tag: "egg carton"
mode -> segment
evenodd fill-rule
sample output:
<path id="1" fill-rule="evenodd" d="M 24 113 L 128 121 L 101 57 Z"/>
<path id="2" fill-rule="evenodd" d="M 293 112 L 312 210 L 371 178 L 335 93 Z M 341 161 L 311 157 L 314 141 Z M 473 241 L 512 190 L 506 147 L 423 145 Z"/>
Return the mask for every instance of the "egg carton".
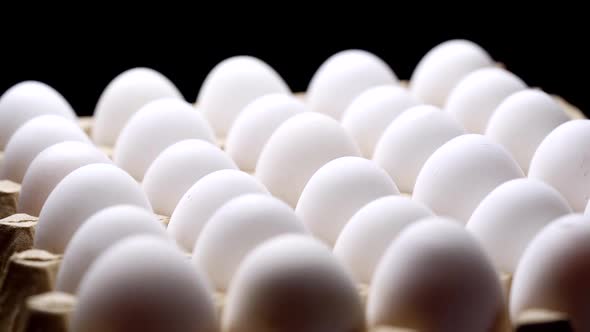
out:
<path id="1" fill-rule="evenodd" d="M 4 247 L 0 249 L 0 331 L 67 331 L 67 319 L 74 307 L 77 300 L 71 295 L 53 291 L 61 256 L 41 250 L 33 249 L 33 241 L 37 218 L 32 216 L 17 213 L 17 207 L 20 185 L 3 179 L 0 183 L 0 219 L 0 246 Z M 517 322 L 509 323 L 507 316 L 499 318 L 496 332 L 512 331 L 512 324 L 518 332 L 533 331 L 572 331 L 566 314 L 544 310 L 532 310 L 524 313 Z M 563 107 L 572 119 L 585 118 L 584 114 L 577 108 L 558 96 L 553 96 Z M 92 131 L 93 117 L 80 117 L 78 123 L 88 135 Z M 388 327 L 381 327 L 370 330 L 372 332 L 390 332 L 413 331 L 404 328 Z M 219 293 L 215 295 L 218 312 L 223 309 L 224 295 Z M 510 285 L 510 275 L 502 275 L 501 280 L 507 295 Z M 368 286 L 359 284 L 359 294 L 364 301 L 368 293 Z M 169 217 L 157 215 L 158 219 L 165 225 L 169 222 Z M 100 147 L 108 156 L 112 156 L 112 147 Z M 304 99 L 305 95 L 299 92 L 298 97 Z M 0 163 L 2 163 L 2 155 L 0 151 Z M 217 142 L 223 148 L 223 142 Z"/>

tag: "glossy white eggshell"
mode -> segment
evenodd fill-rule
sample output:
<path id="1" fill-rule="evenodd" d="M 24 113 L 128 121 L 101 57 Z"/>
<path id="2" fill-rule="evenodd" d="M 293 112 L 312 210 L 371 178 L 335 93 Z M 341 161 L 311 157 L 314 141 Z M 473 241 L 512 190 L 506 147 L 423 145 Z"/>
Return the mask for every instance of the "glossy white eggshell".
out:
<path id="1" fill-rule="evenodd" d="M 361 302 L 351 278 L 331 254 L 328 248 L 313 238 L 299 235 L 284 235 L 261 244 L 249 254 L 241 265 L 228 291 L 222 318 L 222 330 L 229 332 L 243 332 L 256 331 L 261 332 L 282 331 L 291 332 L 308 331 L 312 332 L 329 331 L 365 331 L 365 323 Z"/>
<path id="2" fill-rule="evenodd" d="M 253 172 L 262 149 L 274 131 L 285 121 L 291 117 L 307 110 L 306 106 L 302 101 L 291 95 L 281 94 L 268 94 L 255 99 L 242 110 L 235 120 L 228 134 L 225 144 L 225 150 L 237 164 L 242 171 Z"/>
<path id="3" fill-rule="evenodd" d="M 376 269 L 369 292 L 366 312 L 369 326 L 383 325 L 410 328 L 419 331 L 449 331 L 460 332 L 491 331 L 502 311 L 504 299 L 499 279 L 491 264 L 475 239 L 456 221 L 442 218 L 432 217 L 417 222 L 405 228 L 388 248 Z"/>
<path id="4" fill-rule="evenodd" d="M 481 135 L 473 134 L 459 136 L 450 140 L 439 148 L 428 158 L 417 177 L 412 198 L 430 207 L 436 215 L 451 217 L 461 222 L 466 223 L 477 206 L 491 191 L 504 182 L 525 176 L 516 162 L 502 146 Z"/>
<path id="5" fill-rule="evenodd" d="M 270 66 L 259 59 L 249 56 L 235 56 L 224 60 L 213 68 L 204 81 L 198 95 L 197 104 L 211 124 L 218 139 L 224 139 L 236 118 L 247 104 L 256 98 L 267 94 L 276 93 L 290 94 L 290 89 L 277 72 Z"/>
<path id="6" fill-rule="evenodd" d="M 590 155 L 590 120 L 572 120 L 559 126 L 546 136 L 537 149 L 531 161 L 529 171 L 529 177 L 543 180 L 561 192 L 575 212 L 583 212 L 590 196 Z"/>
<path id="7" fill-rule="evenodd" d="M 110 164 L 90 164 L 76 169 L 63 178 L 49 195 L 40 213 L 37 227 L 35 232 L 34 247 L 58 254 L 63 253 L 68 243 L 75 232 L 89 217 L 98 211 L 113 205 L 130 204 L 145 208 L 151 211 L 149 200 L 139 185 L 131 176 L 115 166 Z"/>
<path id="8" fill-rule="evenodd" d="M 212 172 L 222 169 L 237 169 L 235 163 L 220 148 L 209 142 L 196 139 L 178 141 L 160 153 L 147 170 L 141 186 L 149 198 L 155 213 L 170 216 L 174 210 L 178 202 L 189 188 L 202 177 Z"/>
<path id="9" fill-rule="evenodd" d="M 70 331 L 101 331 L 118 332 L 141 331 L 147 332 L 170 331 L 195 331 L 217 332 L 218 326 L 212 295 L 206 281 L 199 272 L 194 270 L 182 252 L 166 241 L 151 235 L 137 235 L 123 240 L 114 245 L 101 255 L 90 268 L 81 283 L 75 308 L 70 317 Z"/>
<path id="10" fill-rule="evenodd" d="M 514 321 L 522 312 L 528 309 L 541 309 L 552 310 L 566 314 L 570 321 L 574 331 L 590 331 L 590 317 L 587 312 L 590 307 L 590 285 L 588 281 L 590 277 L 590 217 L 573 214 L 557 219 L 543 229 L 531 242 L 524 253 L 513 277 L 510 299 L 510 314 Z"/>
<path id="11" fill-rule="evenodd" d="M 17 84 L 5 91 L 0 98 L 0 150 L 4 150 L 9 139 L 18 128 L 29 120 L 37 116 L 51 114 L 60 116 L 73 121 L 76 115 L 71 106 L 61 94 L 45 83 L 34 81 L 26 81 Z"/>
<path id="12" fill-rule="evenodd" d="M 74 141 L 67 141 L 55 144 L 43 150 L 30 164 L 23 178 L 20 190 L 17 209 L 19 213 L 25 213 L 34 216 L 38 216 L 40 211 L 48 196 L 58 183 L 67 175 L 74 170 L 82 166 L 94 163 L 111 163 L 110 159 L 101 151 L 92 145 L 86 142 Z"/>
<path id="13" fill-rule="evenodd" d="M 502 184 L 487 195 L 476 208 L 468 222 L 466 227 L 480 243 L 491 259 L 497 270 L 506 273 L 513 274 L 522 254 L 530 242 L 541 229 L 558 217 L 571 213 L 572 211 L 564 197 L 556 190 L 543 182 L 535 179 L 522 178 L 509 181 Z"/>
<path id="14" fill-rule="evenodd" d="M 416 221 L 433 215 L 432 211 L 422 204 L 402 196 L 397 195 L 378 198 L 362 207 L 351 217 L 342 230 L 334 246 L 334 255 L 349 269 L 357 283 L 370 284 L 376 266 L 389 245 L 406 226 Z"/>
<path id="15" fill-rule="evenodd" d="M 155 100 L 162 98 L 174 98 L 179 100 L 183 100 L 183 96 L 173 83 L 161 73 L 149 68 L 134 68 L 125 71 L 117 76 L 110 82 L 102 93 L 97 103 L 94 113 L 94 121 L 92 129 L 92 135 L 93 141 L 97 144 L 107 146 L 114 146 L 122 129 L 123 129 L 129 119 L 142 107 L 149 102 Z"/>
<path id="16" fill-rule="evenodd" d="M 295 210 L 297 214 L 314 236 L 333 246 L 341 230 L 355 213 L 366 204 L 380 197 L 399 194 L 397 187 L 385 171 L 372 161 L 359 157 L 341 157 L 327 163 L 315 172 L 309 180 L 303 190 Z"/>
<path id="17" fill-rule="evenodd" d="M 244 194 L 253 193 L 268 194 L 266 188 L 254 177 L 244 172 L 231 169 L 215 171 L 202 177 L 193 185 L 187 190 L 178 203 L 171 216 L 167 229 L 168 234 L 175 239 L 178 245 L 185 250 L 189 252 L 193 251 L 194 245 L 202 229 L 216 210 L 232 199 Z"/>
<path id="18" fill-rule="evenodd" d="M 419 104 L 418 100 L 411 95 L 408 90 L 400 86 L 386 85 L 369 88 L 356 97 L 345 110 L 341 121 L 342 125 L 356 141 L 364 157 L 371 158 L 373 155 L 374 148 L 383 132 L 392 121 L 410 107 L 415 106 Z"/>
<path id="19" fill-rule="evenodd" d="M 322 166 L 331 160 L 345 156 L 359 156 L 360 152 L 354 141 L 337 121 L 325 115 L 314 112 L 307 112 L 293 116 L 276 129 L 261 152 L 256 168 L 256 175 L 273 195 L 283 200 L 293 207 L 295 207 L 302 191 L 310 177 Z"/>
<path id="20" fill-rule="evenodd" d="M 339 120 L 342 114 L 355 97 L 367 89 L 378 85 L 399 84 L 398 78 L 387 63 L 372 53 L 362 50 L 351 49 L 339 52 L 328 58 L 317 70 L 311 80 L 307 89 L 306 100 L 311 111 L 320 112 Z"/>
<path id="21" fill-rule="evenodd" d="M 151 211 L 133 205 L 116 205 L 101 210 L 89 217 L 80 227 L 73 236 L 64 253 L 56 279 L 56 290 L 76 295 L 79 284 L 86 272 L 92 264 L 101 254 L 118 241 L 127 237 L 140 234 L 149 234 L 163 238 L 167 238 L 164 226 L 159 222 Z"/>
<path id="22" fill-rule="evenodd" d="M 410 80 L 410 89 L 416 97 L 426 103 L 442 107 L 445 103 L 449 94 L 458 82 L 466 75 L 475 70 L 493 65 L 493 60 L 487 52 L 478 45 L 470 41 L 458 39 L 446 41 L 432 48 L 420 61 L 414 71 Z"/>
<path id="23" fill-rule="evenodd" d="M 472 72 L 463 78 L 453 89 L 449 95 L 444 107 L 444 109 L 456 118 L 459 122 L 468 132 L 482 134 L 485 132 L 489 120 L 500 103 L 507 97 L 516 92 L 527 88 L 527 85 L 518 77 L 506 70 L 496 67 L 478 69 Z"/>
<path id="24" fill-rule="evenodd" d="M 305 234 L 307 233 L 301 221 L 287 204 L 269 195 L 253 194 L 246 194 L 230 200 L 219 208 L 210 218 L 204 226 L 195 244 L 192 259 L 194 265 L 199 269 L 205 272 L 215 287 L 219 290 L 226 290 L 239 265 L 247 254 L 264 241 L 282 234 L 293 233 Z"/>
<path id="25" fill-rule="evenodd" d="M 427 105 L 420 105 L 411 108 L 399 116 L 387 126 L 376 146 L 373 160 L 388 173 L 402 192 L 407 193 L 412 193 L 417 176 L 426 161 L 438 148 L 451 139 L 465 133 L 464 129 L 459 125 L 455 119 L 435 106 Z"/>
<path id="26" fill-rule="evenodd" d="M 6 145 L 4 153 L 4 157 L 0 174 L 0 179 L 7 179 L 20 184 L 29 166 L 36 156 L 46 148 L 54 144 L 65 141 L 72 141 L 72 140 L 90 143 L 90 141 L 86 134 L 73 122 L 61 116 L 55 115 L 42 115 L 34 118 L 28 121 L 19 128 L 12 136 Z"/>
<path id="27" fill-rule="evenodd" d="M 570 119 L 560 104 L 543 91 L 535 89 L 527 89 L 515 93 L 506 98 L 496 109 L 489 121 L 485 134 L 493 140 L 501 144 L 512 154 L 526 174 L 534 153 L 541 142 L 551 131 Z"/>
<path id="28" fill-rule="evenodd" d="M 201 139 L 215 143 L 212 129 L 199 111 L 194 109 L 192 105 L 182 100 L 169 98 L 161 99 L 150 102 L 137 111 L 122 130 L 113 152 L 113 161 L 139 181 L 141 181 L 147 169 L 156 157 L 167 147 L 179 141 L 186 139 Z"/>

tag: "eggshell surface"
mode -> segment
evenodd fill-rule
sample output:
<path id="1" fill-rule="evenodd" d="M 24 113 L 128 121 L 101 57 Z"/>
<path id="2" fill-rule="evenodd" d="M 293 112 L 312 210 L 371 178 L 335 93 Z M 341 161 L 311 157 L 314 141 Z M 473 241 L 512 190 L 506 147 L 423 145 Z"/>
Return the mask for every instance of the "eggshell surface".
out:
<path id="1" fill-rule="evenodd" d="M 32 161 L 23 178 L 19 195 L 17 210 L 21 213 L 26 213 L 33 216 L 38 216 L 44 203 L 51 192 L 60 181 L 67 175 L 74 170 L 82 166 L 94 163 L 112 163 L 105 154 L 90 144 L 85 142 L 73 141 L 65 141 L 48 147 L 38 154 L 36 158 Z"/>
<path id="2" fill-rule="evenodd" d="M 214 171 L 222 169 L 237 169 L 236 165 L 221 149 L 209 142 L 195 139 L 178 141 L 164 150 L 153 162 L 146 172 L 142 186 L 150 201 L 155 212 L 162 215 L 170 216 L 181 198 L 190 187 L 202 177 Z"/>
<path id="3" fill-rule="evenodd" d="M 261 152 L 256 169 L 256 176 L 267 188 L 273 195 L 283 200 L 293 207 L 295 207 L 302 191 L 310 177 L 322 166 L 329 161 L 344 156 L 359 156 L 360 152 L 354 141 L 338 122 L 325 115 L 312 112 L 306 112 L 292 117 L 286 121 L 274 132 Z"/>
<path id="4" fill-rule="evenodd" d="M 327 247 L 312 238 L 299 235 L 284 235 L 261 244 L 249 254 L 241 265 L 227 295 L 225 307 L 222 318 L 222 329 L 227 332 L 272 331 L 294 332 L 299 331 L 319 332 L 328 331 L 365 331 L 365 324 L 361 302 L 352 280 L 334 258 Z"/>
<path id="5" fill-rule="evenodd" d="M 192 268 L 182 253 L 164 240 L 148 235 L 140 235 L 123 240 L 110 248 L 96 260 L 82 281 L 76 307 L 70 318 L 70 331 L 107 331 L 114 332 L 143 331 L 148 332 L 171 331 L 196 331 L 217 332 L 218 328 L 212 296 L 203 277 Z"/>
<path id="6" fill-rule="evenodd" d="M 366 204 L 378 198 L 399 193 L 395 184 L 384 170 L 371 161 L 360 157 L 343 157 L 331 161 L 327 163 L 314 173 L 306 185 L 294 210 L 314 236 L 333 246 L 342 229 L 353 215 Z"/>
<path id="7" fill-rule="evenodd" d="M 132 177 L 116 166 L 107 164 L 91 164 L 78 168 L 63 178 L 49 195 L 40 213 L 37 227 L 35 232 L 34 247 L 40 249 L 46 250 L 56 254 L 63 253 L 68 243 L 75 232 L 89 217 L 98 211 L 109 206 L 121 204 L 130 204 L 145 208 L 151 211 L 150 203 L 139 185 Z"/>
<path id="8" fill-rule="evenodd" d="M 200 179 L 186 191 L 172 214 L 167 229 L 168 234 L 175 239 L 179 246 L 188 252 L 192 252 L 196 241 L 203 227 L 215 212 L 219 208 L 232 199 L 244 194 L 253 193 L 268 194 L 266 188 L 254 177 L 246 173 L 236 170 L 229 169 L 211 172 Z"/>

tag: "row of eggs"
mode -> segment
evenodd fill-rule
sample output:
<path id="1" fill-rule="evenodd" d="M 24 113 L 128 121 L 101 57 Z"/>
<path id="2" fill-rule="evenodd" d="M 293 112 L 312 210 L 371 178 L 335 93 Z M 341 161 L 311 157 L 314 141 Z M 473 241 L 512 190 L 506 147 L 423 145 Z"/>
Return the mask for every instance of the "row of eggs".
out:
<path id="1" fill-rule="evenodd" d="M 529 89 L 511 73 L 495 67 L 483 50 L 468 41 L 451 41 L 434 48 L 422 61 L 413 75 L 409 91 L 396 84 L 398 79 L 381 60 L 361 50 L 338 53 L 319 68 L 303 102 L 262 82 L 268 77 L 276 83 L 281 78 L 259 60 L 241 57 L 226 60 L 210 73 L 199 96 L 199 112 L 176 96 L 166 95 L 164 85 L 176 89 L 158 73 L 140 68 L 119 75 L 107 88 L 97 106 L 92 140 L 98 144 L 115 145 L 114 162 L 126 172 L 111 165 L 82 165 L 110 162 L 76 126 L 59 116 L 36 117 L 15 131 L 6 147 L 2 176 L 21 182 L 12 172 L 20 172 L 23 185 L 18 209 L 40 217 L 35 246 L 58 253 L 65 252 L 60 288 L 73 292 L 93 259 L 76 256 L 89 250 L 67 248 L 94 242 L 99 230 L 117 232 L 115 227 L 96 226 L 84 236 L 82 231 L 95 211 L 116 204 L 133 204 L 172 217 L 167 231 L 185 251 L 194 251 L 193 259 L 217 289 L 225 290 L 247 253 L 267 238 L 284 232 L 311 233 L 334 248 L 334 253 L 351 271 L 356 281 L 376 285 L 375 269 L 387 247 L 406 224 L 433 214 L 448 216 L 467 224 L 500 271 L 513 273 L 525 248 L 539 230 L 559 216 L 584 209 L 587 199 L 585 150 L 587 121 L 569 121 L 562 109 L 544 92 Z M 43 99 L 29 97 L 22 86 L 44 87 L 34 82 L 15 86 L 0 98 L 0 116 L 10 109 L 8 127 L 30 115 L 2 105 L 18 104 L 17 91 L 25 96 L 20 102 Z M 229 200 L 246 193 L 269 194 L 286 201 L 247 195 L 240 204 Z M 560 191 L 532 179 L 508 181 L 525 175 L 544 180 Z M 379 308 L 409 309 L 407 300 L 404 305 L 384 304 Z M 98 139 L 101 131 L 115 133 L 112 141 Z M 413 200 L 395 196 L 400 191 L 413 194 Z M 486 276 L 477 281 L 462 279 L 466 284 L 478 285 Z M 420 101 L 444 107 L 445 113 L 435 106 L 419 105 Z M 256 171 L 256 178 L 236 170 Z M 226 152 L 211 143 L 223 141 Z M 531 285 L 527 297 L 539 290 Z M 225 221 L 244 217 L 242 223 Z M 68 260 L 75 271 L 68 273 Z M 474 256 L 478 250 L 467 244 Z M 375 323 L 395 323 L 370 319 Z M 382 287 L 377 294 L 388 294 Z"/>

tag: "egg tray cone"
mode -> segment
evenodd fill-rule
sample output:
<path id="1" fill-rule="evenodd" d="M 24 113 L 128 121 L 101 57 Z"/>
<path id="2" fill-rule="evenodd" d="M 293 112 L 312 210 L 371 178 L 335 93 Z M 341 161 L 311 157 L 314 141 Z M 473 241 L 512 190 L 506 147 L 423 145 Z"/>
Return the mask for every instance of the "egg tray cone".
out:
<path id="1" fill-rule="evenodd" d="M 75 297 L 54 291 L 55 280 L 62 257 L 42 250 L 32 249 L 37 218 L 24 214 L 17 214 L 18 198 L 21 185 L 7 180 L 0 180 L 0 244 L 2 253 L 0 255 L 0 331 L 28 331 L 67 332 L 67 318 L 75 306 Z M 502 314 L 492 332 L 536 332 L 547 331 L 558 332 L 573 331 L 570 325 L 566 314 L 542 309 L 528 310 L 512 324 L 508 320 L 507 310 Z M 585 114 L 559 96 L 553 96 L 572 119 L 585 119 Z M 418 331 L 400 327 L 379 326 L 369 329 L 368 332 L 405 332 Z M 79 126 L 90 136 L 92 132 L 93 117 L 79 117 Z M 219 314 L 223 309 L 225 295 L 217 293 L 214 299 Z M 358 291 L 364 305 L 368 294 L 368 285 L 359 285 Z M 500 276 L 507 297 L 510 285 L 510 276 Z M 112 147 L 98 147 L 110 157 L 112 157 Z M 170 217 L 157 215 L 158 219 L 166 226 Z M 296 93 L 297 98 L 305 99 L 305 93 Z M 0 150 L 0 167 L 3 159 L 3 154 Z"/>

